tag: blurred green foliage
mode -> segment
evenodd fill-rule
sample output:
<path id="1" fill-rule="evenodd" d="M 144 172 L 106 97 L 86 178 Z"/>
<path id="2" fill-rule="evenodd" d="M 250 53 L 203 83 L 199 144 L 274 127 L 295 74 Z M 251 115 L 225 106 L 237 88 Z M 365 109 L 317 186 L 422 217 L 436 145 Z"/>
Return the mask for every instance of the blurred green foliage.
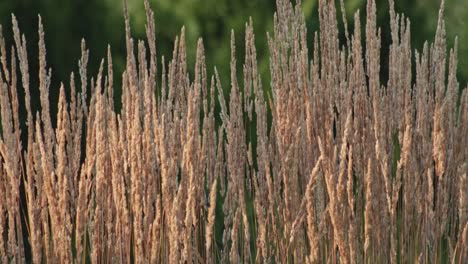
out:
<path id="1" fill-rule="evenodd" d="M 116 73 L 117 88 L 125 62 L 125 50 L 122 0 L 3 0 L 0 3 L 0 20 L 8 44 L 12 45 L 11 12 L 17 16 L 22 31 L 27 37 L 32 87 L 37 87 L 37 44 L 37 14 L 41 14 L 45 28 L 48 65 L 52 67 L 53 73 L 51 92 L 52 111 L 57 98 L 60 82 L 68 84 L 71 71 L 78 75 L 78 60 L 80 56 L 80 39 L 85 38 L 90 51 L 89 76 L 96 76 L 101 58 L 105 58 L 107 45 L 111 45 Z M 195 62 L 196 42 L 199 37 L 203 37 L 207 58 L 208 69 L 213 73 L 213 67 L 217 66 L 225 87 L 229 85 L 230 29 L 235 30 L 239 72 L 242 66 L 244 43 L 244 29 L 249 17 L 253 18 L 260 69 L 265 87 L 269 87 L 268 60 L 269 53 L 267 43 L 266 32 L 272 32 L 275 0 L 150 0 L 156 20 L 158 59 L 164 54 L 166 62 L 171 58 L 174 39 L 180 32 L 182 26 L 186 26 L 188 61 L 191 66 Z M 396 10 L 405 14 L 412 20 L 412 38 L 413 48 L 421 50 L 425 41 L 434 39 L 440 0 L 396 0 Z M 459 36 L 459 83 L 464 87 L 468 79 L 468 0 L 446 0 L 446 25 L 449 48 L 453 46 L 455 36 Z M 145 39 L 145 16 L 143 0 L 129 0 L 129 10 L 133 36 L 137 39 Z M 391 42 L 389 30 L 388 0 L 377 0 L 379 24 L 382 28 L 382 56 L 387 53 L 388 46 Z M 313 34 L 318 28 L 317 8 L 319 0 L 303 0 L 303 9 L 307 22 L 311 47 Z M 365 0 L 345 0 L 346 14 L 351 31 L 354 12 L 360 9 L 361 18 L 365 19 Z M 34 100 L 32 109 L 37 109 L 40 100 Z M 386 70 L 385 56 L 383 56 L 382 72 Z M 37 89 L 33 89 L 33 98 L 38 98 Z M 337 16 L 342 27 L 341 14 Z"/>

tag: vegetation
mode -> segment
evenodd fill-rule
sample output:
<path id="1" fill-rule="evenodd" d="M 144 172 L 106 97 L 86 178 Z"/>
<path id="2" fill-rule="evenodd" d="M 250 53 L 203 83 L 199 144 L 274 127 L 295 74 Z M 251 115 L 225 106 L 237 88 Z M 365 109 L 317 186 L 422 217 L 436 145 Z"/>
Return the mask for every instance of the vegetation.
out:
<path id="1" fill-rule="evenodd" d="M 217 67 L 208 75 L 204 43 L 198 39 L 193 74 L 188 70 L 185 27 L 176 38 L 171 61 L 157 55 L 154 14 L 146 0 L 146 41 L 132 39 L 128 7 L 124 4 L 126 59 L 121 85 L 115 84 L 111 48 L 96 77 L 88 78 L 89 51 L 82 41 L 78 75 L 71 74 L 69 84 L 60 84 L 57 115 L 52 114 L 50 94 L 52 73 L 47 65 L 43 25 L 39 16 L 38 53 L 40 111 L 33 111 L 31 78 L 26 40 L 13 16 L 14 45 L 8 52 L 2 33 L 0 37 L 0 100 L 1 128 L 0 151 L 0 263 L 122 263 L 416 263 L 461 263 L 468 258 L 468 136 L 468 91 L 460 88 L 457 80 L 458 44 L 447 54 L 443 1 L 439 13 L 435 41 L 412 53 L 410 20 L 395 11 L 393 0 L 389 1 L 391 43 L 385 55 L 377 20 L 375 0 L 368 0 L 364 27 L 359 12 L 355 13 L 353 26 L 347 24 L 342 0 L 337 12 L 334 1 L 319 0 L 319 30 L 310 39 L 300 1 L 294 5 L 287 0 L 277 0 L 272 33 L 267 34 L 270 84 L 265 88 L 259 68 L 252 20 L 246 23 L 242 68 L 238 67 L 235 34 L 231 33 L 230 89 L 224 89 Z M 343 20 L 344 38 L 340 39 L 339 20 Z M 26 121 L 20 118 L 19 111 L 26 111 Z M 113 92 L 118 89 L 122 91 L 120 97 Z"/>

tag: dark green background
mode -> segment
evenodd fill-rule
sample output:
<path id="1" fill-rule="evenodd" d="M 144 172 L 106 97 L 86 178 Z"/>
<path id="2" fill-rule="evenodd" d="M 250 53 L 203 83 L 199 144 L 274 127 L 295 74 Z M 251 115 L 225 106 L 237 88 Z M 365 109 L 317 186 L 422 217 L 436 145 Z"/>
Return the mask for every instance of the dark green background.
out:
<path id="1" fill-rule="evenodd" d="M 33 110 L 39 105 L 37 83 L 37 41 L 38 13 L 42 15 L 45 30 L 48 64 L 53 70 L 51 93 L 52 111 L 56 103 L 60 82 L 68 84 L 71 71 L 78 75 L 78 60 L 80 56 L 80 39 L 85 38 L 90 51 L 89 77 L 96 76 L 100 60 L 106 56 L 106 48 L 109 43 L 113 52 L 115 76 L 118 88 L 125 61 L 124 26 L 122 0 L 0 0 L 0 20 L 8 45 L 12 45 L 11 12 L 17 16 L 21 30 L 25 33 L 28 43 L 28 47 L 33 98 Z M 239 70 L 243 59 L 243 42 L 245 22 L 251 17 L 253 18 L 260 69 L 262 73 L 264 87 L 268 87 L 269 76 L 268 69 L 268 50 L 265 31 L 272 31 L 273 14 L 275 10 L 275 0 L 150 0 L 151 4 L 155 12 L 157 36 L 158 60 L 164 54 L 167 62 L 172 55 L 173 40 L 184 24 L 186 26 L 189 69 L 193 68 L 197 37 L 203 37 L 207 55 L 208 73 L 213 73 L 213 66 L 217 66 L 225 87 L 229 84 L 230 30 L 235 29 L 238 49 L 238 64 Z M 421 50 L 425 40 L 433 41 L 436 27 L 440 0 L 397 0 L 396 5 L 397 12 L 404 12 L 412 20 L 412 48 Z M 464 87 L 468 79 L 468 0 L 446 0 L 446 20 L 448 44 L 452 48 L 455 35 L 459 35 L 459 69 L 458 74 L 460 85 Z M 132 32 L 135 39 L 145 39 L 145 18 L 143 0 L 129 0 L 129 10 L 131 18 Z M 390 42 L 388 24 L 389 20 L 387 0 L 377 0 L 379 24 L 382 28 L 383 81 L 385 80 L 386 62 L 385 57 Z M 318 0 L 303 0 L 303 9 L 307 19 L 310 43 L 311 45 L 313 32 L 318 29 L 317 8 Z M 351 27 L 354 12 L 359 9 L 364 20 L 366 0 L 345 0 L 347 15 Z M 338 14 L 341 28 L 341 14 Z"/>

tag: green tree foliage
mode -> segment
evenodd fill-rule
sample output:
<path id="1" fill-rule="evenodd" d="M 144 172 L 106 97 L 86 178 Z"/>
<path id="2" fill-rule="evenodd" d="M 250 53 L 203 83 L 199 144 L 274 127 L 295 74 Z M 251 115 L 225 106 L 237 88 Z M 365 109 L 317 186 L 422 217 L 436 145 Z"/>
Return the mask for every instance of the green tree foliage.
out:
<path id="1" fill-rule="evenodd" d="M 17 16 L 21 27 L 28 39 L 28 51 L 32 57 L 37 57 L 37 14 L 41 14 L 46 30 L 46 43 L 48 50 L 47 58 L 54 73 L 51 98 L 52 102 L 57 101 L 59 82 L 68 82 L 71 70 L 77 73 L 77 62 L 80 55 L 80 39 L 85 37 L 91 53 L 90 72 L 96 74 L 101 59 L 106 56 L 106 48 L 109 43 L 113 54 L 115 71 L 120 72 L 124 69 L 125 50 L 123 10 L 122 0 L 1 0 L 0 5 L 0 22 L 6 30 L 11 28 L 11 12 Z M 239 59 L 243 57 L 243 35 L 245 24 L 252 16 L 255 32 L 258 32 L 256 42 L 263 82 L 265 87 L 269 87 L 267 36 L 263 32 L 272 32 L 272 17 L 276 1 L 266 0 L 150 0 L 151 4 L 154 8 L 157 22 L 156 28 L 158 41 L 158 57 L 165 56 L 166 62 L 171 58 L 174 38 L 185 24 L 188 52 L 188 63 L 194 64 L 196 41 L 202 36 L 208 55 L 208 69 L 212 70 L 216 65 L 226 87 L 228 83 L 228 67 L 224 67 L 230 56 L 229 46 L 230 28 L 236 32 Z M 397 12 L 405 11 L 412 21 L 412 47 L 421 51 L 425 40 L 434 38 L 437 21 L 437 14 L 440 0 L 397 0 L 395 3 Z M 459 79 L 462 87 L 468 80 L 468 44 L 468 6 L 468 0 L 446 0 L 446 25 L 449 47 L 453 46 L 456 35 L 459 39 Z M 145 19 L 143 1 L 129 1 L 129 12 L 131 16 L 132 30 L 136 38 L 143 38 L 145 33 L 144 23 Z M 382 27 L 382 45 L 390 42 L 388 7 L 388 0 L 377 0 L 377 12 L 379 23 Z M 310 46 L 312 44 L 312 37 L 316 29 L 318 0 L 302 0 L 309 31 Z M 352 29 L 351 19 L 357 10 L 364 16 L 365 0 L 345 0 L 344 2 L 350 29 Z M 32 71 L 36 71 L 38 62 L 32 61 L 30 65 Z M 32 87 L 37 86 L 37 80 L 31 79 Z M 120 84 L 120 76 L 116 76 L 116 83 Z M 381 70 L 385 72 L 386 66 L 384 61 Z M 4 36 L 12 36 L 9 32 L 5 32 Z M 38 105 L 38 100 L 33 103 L 33 107 Z M 11 39 L 7 39 L 8 44 L 12 44 Z M 341 23 L 341 13 L 338 17 Z M 120 96 L 117 90 L 116 96 Z"/>
<path id="2" fill-rule="evenodd" d="M 61 82 L 69 84 L 71 71 L 78 75 L 78 60 L 81 54 L 80 45 L 81 38 L 86 38 L 87 45 L 94 56 L 90 56 L 89 69 L 93 74 L 99 69 L 100 58 L 106 55 L 107 43 L 116 43 L 123 42 L 122 26 L 116 24 L 112 18 L 113 10 L 109 9 L 109 4 L 99 0 L 75 0 L 71 1 L 55 0 L 2 0 L 0 4 L 0 23 L 3 27 L 3 34 L 6 40 L 7 48 L 13 47 L 13 42 L 11 28 L 11 14 L 16 15 L 19 25 L 27 40 L 27 50 L 30 58 L 38 58 L 38 15 L 40 14 L 46 30 L 45 39 L 48 53 L 47 57 L 48 65 L 53 72 L 53 77 L 50 91 L 51 107 L 52 113 L 56 111 L 59 92 L 59 87 Z M 39 108 L 38 74 L 30 75 L 32 103 L 33 112 Z M 30 73 L 37 73 L 39 60 L 29 60 L 29 69 Z M 21 101 L 23 91 L 19 91 Z M 25 113 L 21 113 L 21 117 L 25 117 Z"/>

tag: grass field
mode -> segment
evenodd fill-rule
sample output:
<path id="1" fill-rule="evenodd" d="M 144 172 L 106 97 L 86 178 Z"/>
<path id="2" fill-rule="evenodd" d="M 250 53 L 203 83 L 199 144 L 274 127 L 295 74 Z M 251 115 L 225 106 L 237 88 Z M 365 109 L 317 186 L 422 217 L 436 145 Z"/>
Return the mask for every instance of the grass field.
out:
<path id="1" fill-rule="evenodd" d="M 158 56 L 154 14 L 145 0 L 147 40 L 132 39 L 128 11 L 124 9 L 127 52 L 126 68 L 123 73 L 113 71 L 111 47 L 96 76 L 87 72 L 89 52 L 83 39 L 78 74 L 71 73 L 69 83 L 50 88 L 52 73 L 47 64 L 42 22 L 39 16 L 39 58 L 28 57 L 25 39 L 13 15 L 14 46 L 9 49 L 0 33 L 0 93 L 1 127 L 0 152 L 0 263 L 393 263 L 465 263 L 468 258 L 468 93 L 457 81 L 457 44 L 448 51 L 445 38 L 444 3 L 440 9 L 436 37 L 419 52 L 411 49 L 410 22 L 403 14 L 395 13 L 393 0 L 389 0 L 392 43 L 389 47 L 381 47 L 381 32 L 376 22 L 376 0 L 368 0 L 365 22 L 357 12 L 352 23 L 337 17 L 337 8 L 343 8 L 343 1 L 338 5 L 329 0 L 319 0 L 319 32 L 308 32 L 300 5 L 278 0 L 273 32 L 268 33 L 268 47 L 256 47 L 252 20 L 246 22 L 244 38 L 245 55 L 240 64 L 236 55 L 237 34 L 232 32 L 230 64 L 217 66 L 230 68 L 230 87 L 223 87 L 216 68 L 207 70 L 202 38 L 198 42 L 196 59 L 193 77 L 188 72 L 184 27 L 176 38 L 171 60 Z M 257 48 L 269 49 L 271 83 L 263 82 L 258 71 Z M 31 109 L 31 89 L 40 90 L 40 109 Z M 121 99 L 114 96 L 114 77 L 122 73 Z M 60 89 L 59 102 L 49 102 L 49 89 Z M 30 60 L 39 60 L 39 73 L 30 73 L 28 67 Z M 30 87 L 30 74 L 38 74 L 40 87 Z M 24 108 L 28 119 L 20 120 L 18 112 Z M 381 72 L 383 61 L 388 61 L 388 72 Z M 57 114 L 50 110 L 51 103 L 58 104 Z M 388 58 L 381 58 L 382 49 L 388 49 Z"/>

